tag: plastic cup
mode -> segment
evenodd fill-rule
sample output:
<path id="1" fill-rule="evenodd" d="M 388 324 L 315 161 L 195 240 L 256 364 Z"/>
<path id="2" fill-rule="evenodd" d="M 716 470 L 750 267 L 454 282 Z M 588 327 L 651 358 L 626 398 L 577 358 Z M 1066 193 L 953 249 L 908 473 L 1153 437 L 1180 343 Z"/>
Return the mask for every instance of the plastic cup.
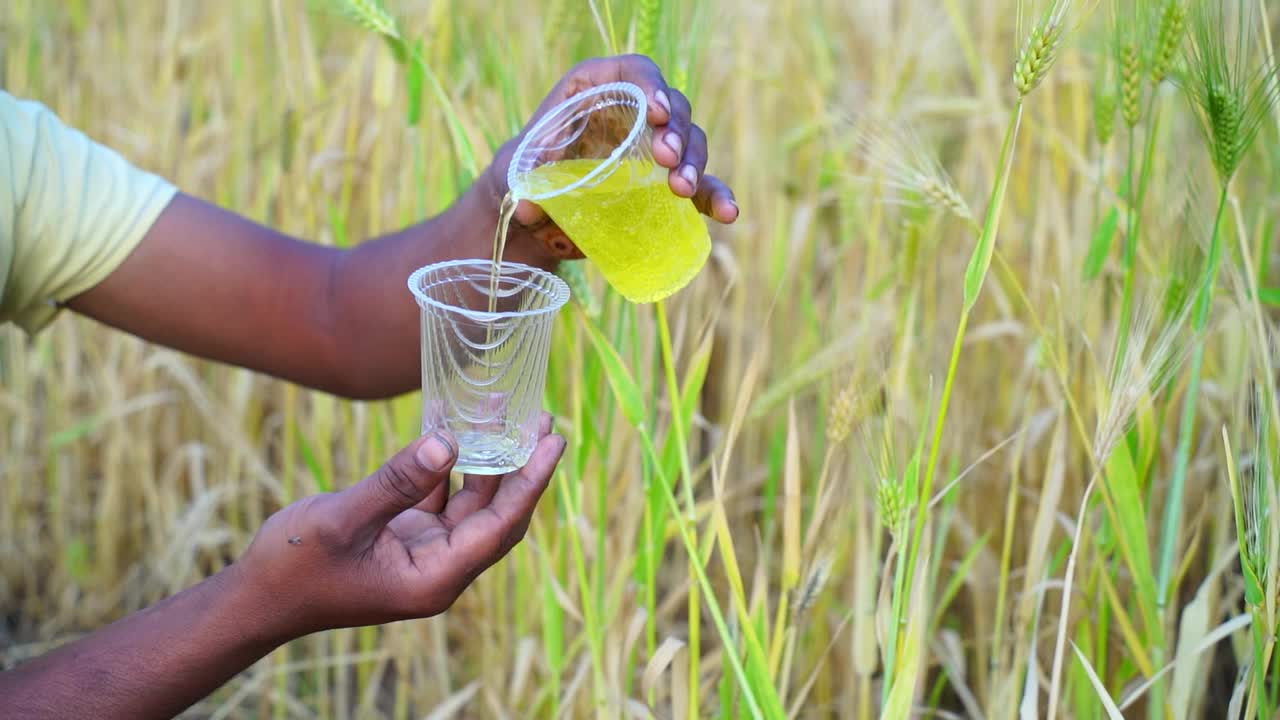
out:
<path id="1" fill-rule="evenodd" d="M 512 471 L 526 464 L 536 444 L 554 319 L 569 297 L 568 285 L 554 275 L 523 264 L 503 261 L 497 286 L 496 312 L 488 312 L 492 262 L 488 260 L 455 260 L 420 268 L 407 281 L 420 307 L 423 408 L 422 433 L 445 430 L 458 441 L 457 471 L 494 476 Z"/>
<path id="2" fill-rule="evenodd" d="M 550 110 L 533 126 L 518 146 L 508 170 L 508 184 L 516 198 L 537 203 L 600 270 L 609 284 L 630 301 L 640 303 L 661 300 L 684 287 L 703 267 L 711 249 L 707 227 L 691 200 L 674 195 L 668 184 L 668 170 L 656 164 L 652 155 L 652 131 L 647 121 L 647 97 L 637 85 L 621 82 L 597 86 L 576 95 Z"/>

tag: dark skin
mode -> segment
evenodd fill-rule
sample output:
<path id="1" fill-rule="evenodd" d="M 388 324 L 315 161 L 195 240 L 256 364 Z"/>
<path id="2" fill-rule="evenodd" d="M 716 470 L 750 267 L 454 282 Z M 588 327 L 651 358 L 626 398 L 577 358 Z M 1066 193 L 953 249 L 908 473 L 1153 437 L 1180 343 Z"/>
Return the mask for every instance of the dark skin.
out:
<path id="1" fill-rule="evenodd" d="M 270 516 L 240 560 L 192 588 L 0 676 L 0 706 L 8 718 L 162 718 L 176 715 L 284 642 L 318 631 L 433 616 L 447 610 L 468 585 L 521 541 L 566 445 L 545 416 L 536 450 L 525 467 L 505 476 L 465 476 L 462 488 L 450 496 L 448 478 L 457 454 L 454 438 L 433 434 L 417 439 L 369 477 L 340 492 L 305 498 Z M 130 257 L 108 279 L 67 303 L 73 310 L 150 341 L 350 398 L 386 398 L 419 387 L 418 313 L 405 284 L 412 269 L 441 260 L 489 257 L 508 164 L 520 137 L 502 146 L 493 163 L 449 210 L 428 221 L 345 251 L 308 244 L 181 193 L 171 202 Z M 732 223 L 739 212 L 727 185 L 706 174 L 706 136 L 691 120 L 689 103 L 646 57 L 628 56 L 589 61 L 574 68 L 553 89 L 528 125 L 564 98 L 598 84 L 622 80 L 639 85 L 648 96 L 656 162 L 670 170 L 669 186 L 717 222 Z M 526 202 L 518 207 L 508 240 L 506 258 L 547 268 L 581 254 L 539 208 Z"/>

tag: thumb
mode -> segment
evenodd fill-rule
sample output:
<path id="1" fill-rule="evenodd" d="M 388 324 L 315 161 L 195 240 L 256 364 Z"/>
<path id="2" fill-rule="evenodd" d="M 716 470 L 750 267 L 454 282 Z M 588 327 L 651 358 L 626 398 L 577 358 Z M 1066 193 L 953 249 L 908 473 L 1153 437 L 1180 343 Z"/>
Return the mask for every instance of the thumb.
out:
<path id="1" fill-rule="evenodd" d="M 346 511 L 346 526 L 353 536 L 367 531 L 378 532 L 400 513 L 413 507 L 423 500 L 442 483 L 447 483 L 457 455 L 454 440 L 440 433 L 434 432 L 418 439 L 392 457 L 370 476 L 340 493 L 338 499 Z"/>

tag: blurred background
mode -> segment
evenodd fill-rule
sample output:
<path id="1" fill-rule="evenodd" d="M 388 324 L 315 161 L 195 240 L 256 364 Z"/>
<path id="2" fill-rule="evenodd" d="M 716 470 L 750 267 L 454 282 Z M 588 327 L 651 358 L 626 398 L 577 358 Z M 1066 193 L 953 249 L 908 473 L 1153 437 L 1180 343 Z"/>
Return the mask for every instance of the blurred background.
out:
<path id="1" fill-rule="evenodd" d="M 693 284 L 667 303 L 669 351 L 654 306 L 621 303 L 591 268 L 557 327 L 546 400 L 571 448 L 525 542 L 439 618 L 310 636 L 281 648 L 188 712 L 191 718 L 864 717 L 1107 717 L 1109 701 L 1129 716 L 1214 717 L 1272 709 L 1275 581 L 1265 562 L 1280 553 L 1273 513 L 1273 308 L 1278 116 L 1264 103 L 1257 135 L 1227 193 L 1193 98 L 1185 3 L 1039 3 L 1008 0 L 562 0 L 474 2 L 387 0 L 406 42 L 419 44 L 423 63 L 409 61 L 357 20 L 368 2 L 8 1 L 0 19 L 0 83 L 191 193 L 315 243 L 349 246 L 443 211 L 577 60 L 631 50 L 653 55 L 709 133 L 710 171 L 732 183 L 743 215 L 733 227 L 712 227 L 713 257 Z M 0 328 L 0 665 L 5 669 L 187 587 L 235 558 L 268 514 L 299 497 L 352 484 L 418 433 L 419 397 L 355 404 L 166 350 L 65 314 L 37 338 Z M 1251 68 L 1269 62 L 1274 11 L 1255 4 L 1239 48 Z M 1214 246 L 1223 258 L 1207 321 L 1192 317 Z M 1189 431 L 1179 431 L 1187 396 L 1198 394 Z M 643 417 L 627 416 L 617 398 L 639 399 Z M 1186 359 L 1205 347 L 1194 384 Z M 1181 8 L 1182 26 L 1167 27 L 1169 7 Z M 449 132 L 460 126 L 474 158 Z"/>

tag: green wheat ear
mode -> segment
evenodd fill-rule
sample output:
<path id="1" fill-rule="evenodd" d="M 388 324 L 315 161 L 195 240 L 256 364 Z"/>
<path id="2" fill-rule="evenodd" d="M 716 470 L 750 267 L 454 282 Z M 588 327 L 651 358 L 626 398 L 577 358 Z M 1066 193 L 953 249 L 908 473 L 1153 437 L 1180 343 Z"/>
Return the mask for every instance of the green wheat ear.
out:
<path id="1" fill-rule="evenodd" d="M 639 0 L 635 8 L 635 48 L 637 53 L 651 57 L 655 54 L 657 47 L 658 29 L 661 12 L 660 0 Z"/>
<path id="2" fill-rule="evenodd" d="M 1117 106 L 1117 98 L 1111 79 L 1110 59 L 1108 54 L 1101 65 L 1093 86 L 1094 93 L 1093 116 L 1094 130 L 1100 145 L 1105 146 L 1113 136 L 1115 127 L 1115 117 Z"/>
<path id="3" fill-rule="evenodd" d="M 362 27 L 389 38 L 400 38 L 397 20 L 385 7 L 380 0 L 332 0 L 334 6 L 341 14 Z"/>
<path id="4" fill-rule="evenodd" d="M 1168 0 L 1161 9 L 1156 29 L 1153 51 L 1150 67 L 1151 81 L 1157 85 L 1168 77 L 1178 50 L 1182 44 L 1186 21 L 1186 9 L 1180 0 Z"/>
<path id="5" fill-rule="evenodd" d="M 1121 111 L 1127 125 L 1132 128 L 1137 125 L 1141 117 L 1142 79 L 1140 57 L 1136 41 L 1131 39 L 1122 43 L 1120 48 L 1119 65 L 1121 77 Z"/>
<path id="6" fill-rule="evenodd" d="M 1226 6 L 1234 3 L 1205 1 L 1200 4 L 1192 19 L 1191 38 L 1186 55 L 1188 69 L 1182 83 L 1185 91 L 1196 108 L 1219 179 L 1225 183 L 1232 178 L 1275 104 L 1279 93 L 1274 67 L 1264 57 L 1251 64 L 1249 56 L 1249 35 L 1257 25 L 1250 5 L 1239 2 L 1239 10 L 1232 23 Z"/>
<path id="7" fill-rule="evenodd" d="M 1055 0 L 1041 21 L 1031 32 L 1019 55 L 1014 68 L 1014 84 L 1020 96 L 1026 96 L 1039 85 L 1055 61 L 1065 31 L 1063 20 L 1070 0 Z"/>

